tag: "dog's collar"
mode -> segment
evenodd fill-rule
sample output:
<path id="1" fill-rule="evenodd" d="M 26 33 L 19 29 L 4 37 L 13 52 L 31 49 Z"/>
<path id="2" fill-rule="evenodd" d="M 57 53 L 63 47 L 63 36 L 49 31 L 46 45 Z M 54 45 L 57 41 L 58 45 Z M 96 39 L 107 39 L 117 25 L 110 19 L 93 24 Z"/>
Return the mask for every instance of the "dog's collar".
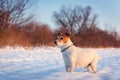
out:
<path id="1" fill-rule="evenodd" d="M 61 52 L 63 52 L 72 46 L 73 44 L 61 50 Z"/>

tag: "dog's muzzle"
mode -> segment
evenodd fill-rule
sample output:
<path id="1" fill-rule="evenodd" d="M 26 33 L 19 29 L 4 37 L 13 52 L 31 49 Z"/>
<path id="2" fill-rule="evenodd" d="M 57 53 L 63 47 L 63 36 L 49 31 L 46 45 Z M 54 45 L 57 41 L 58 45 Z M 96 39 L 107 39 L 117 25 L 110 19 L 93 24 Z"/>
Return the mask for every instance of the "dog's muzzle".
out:
<path id="1" fill-rule="evenodd" d="M 57 41 L 54 41 L 54 44 L 57 45 Z"/>

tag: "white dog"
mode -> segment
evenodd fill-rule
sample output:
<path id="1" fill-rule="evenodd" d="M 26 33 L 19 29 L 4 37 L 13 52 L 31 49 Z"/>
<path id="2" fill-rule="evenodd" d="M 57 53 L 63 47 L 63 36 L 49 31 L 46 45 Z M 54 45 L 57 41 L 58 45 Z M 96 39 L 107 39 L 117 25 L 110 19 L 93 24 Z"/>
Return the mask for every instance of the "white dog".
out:
<path id="1" fill-rule="evenodd" d="M 87 68 L 87 70 L 91 72 L 96 73 L 96 66 L 99 59 L 99 57 L 94 50 L 86 49 L 81 49 L 75 46 L 70 39 L 70 35 L 67 33 L 63 34 L 59 33 L 57 36 L 57 38 L 54 42 L 54 44 L 61 48 L 61 50 L 65 64 L 65 67 L 67 72 L 71 72 L 73 71 L 75 67 L 83 67 Z"/>

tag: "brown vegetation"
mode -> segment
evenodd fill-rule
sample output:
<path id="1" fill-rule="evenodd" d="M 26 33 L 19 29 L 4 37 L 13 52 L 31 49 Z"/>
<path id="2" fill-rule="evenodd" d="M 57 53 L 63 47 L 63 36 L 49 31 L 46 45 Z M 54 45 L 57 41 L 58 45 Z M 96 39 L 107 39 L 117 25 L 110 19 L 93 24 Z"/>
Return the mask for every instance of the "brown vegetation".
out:
<path id="1" fill-rule="evenodd" d="M 93 16 L 91 13 L 91 7 L 87 7 L 83 8 L 81 6 L 77 6 L 73 8 L 68 7 L 63 7 L 59 12 L 55 12 L 54 14 L 54 18 L 56 23 L 62 27 L 58 28 L 60 29 L 53 32 L 50 30 L 49 26 L 44 24 L 38 23 L 32 20 L 31 16 L 26 17 L 26 18 L 23 16 L 26 5 L 28 1 L 29 0 L 0 0 L 0 47 L 9 45 L 10 46 L 21 46 L 25 47 L 38 46 L 53 46 L 53 42 L 55 39 L 56 34 L 59 32 L 67 32 L 71 33 L 71 38 L 74 44 L 81 47 L 120 47 L 120 39 L 117 38 L 119 37 L 116 32 L 114 32 L 104 31 L 98 28 L 96 24 L 96 20 L 97 16 L 94 14 Z M 12 2 L 17 1 L 14 3 Z"/>
<path id="2" fill-rule="evenodd" d="M 85 32 L 80 32 L 76 34 L 71 34 L 71 38 L 74 44 L 75 45 L 81 47 L 96 47 L 94 48 L 98 47 L 102 47 L 100 48 L 105 47 L 103 48 L 108 47 L 117 47 L 115 48 L 120 47 L 120 39 L 118 39 L 118 36 L 114 35 L 117 33 L 115 32 L 103 31 L 103 30 L 96 28 L 98 29 L 92 30 L 88 29 L 87 32 L 83 33 Z M 68 32 L 66 31 L 62 28 L 58 30 L 55 32 L 55 34 L 59 32 L 66 33 L 64 32 Z"/>
<path id="3" fill-rule="evenodd" d="M 47 25 L 43 25 L 39 23 L 40 24 L 33 22 L 28 23 L 27 25 L 14 27 L 14 26 L 7 30 L 2 33 L 0 40 L 0 46 L 7 46 L 5 45 L 13 46 L 22 46 L 26 47 L 35 46 L 40 46 L 45 45 L 43 46 L 47 45 L 51 46 L 53 41 L 54 40 L 53 35 L 51 31 L 48 27 Z"/>

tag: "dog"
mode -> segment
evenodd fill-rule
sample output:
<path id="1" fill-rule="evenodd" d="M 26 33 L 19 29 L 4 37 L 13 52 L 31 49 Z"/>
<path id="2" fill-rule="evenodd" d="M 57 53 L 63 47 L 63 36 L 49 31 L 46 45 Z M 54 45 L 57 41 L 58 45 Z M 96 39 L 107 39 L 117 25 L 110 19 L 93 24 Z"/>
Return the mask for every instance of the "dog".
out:
<path id="1" fill-rule="evenodd" d="M 74 68 L 79 67 L 83 67 L 88 68 L 86 69 L 90 72 L 96 73 L 96 67 L 99 60 L 99 57 L 97 53 L 96 52 L 96 51 L 89 49 L 82 49 L 73 45 L 73 43 L 70 38 L 70 34 L 68 33 L 63 33 L 65 34 L 59 33 L 57 34 L 57 38 L 54 42 L 55 45 L 59 47 L 60 47 L 63 57 L 65 65 L 65 68 L 67 72 L 73 72 L 74 70 Z"/>

